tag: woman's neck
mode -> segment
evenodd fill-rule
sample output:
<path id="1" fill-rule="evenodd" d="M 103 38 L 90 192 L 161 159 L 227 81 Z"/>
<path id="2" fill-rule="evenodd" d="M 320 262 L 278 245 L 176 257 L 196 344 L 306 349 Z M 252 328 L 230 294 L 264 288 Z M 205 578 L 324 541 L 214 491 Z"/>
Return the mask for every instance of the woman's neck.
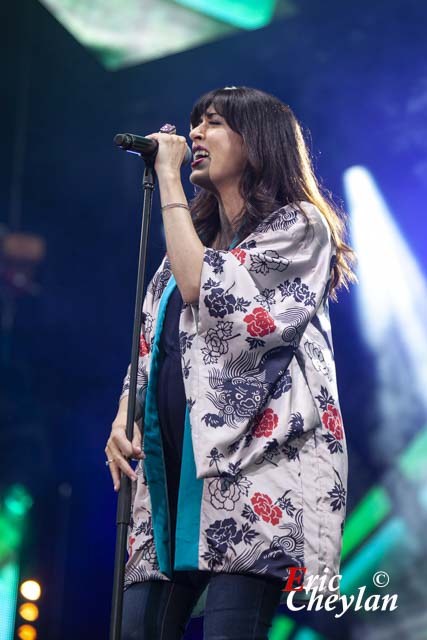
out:
<path id="1" fill-rule="evenodd" d="M 218 204 L 220 227 L 213 244 L 214 248 L 226 249 L 229 247 L 235 236 L 240 223 L 240 215 L 244 206 L 243 198 L 235 192 L 233 193 L 221 194 L 221 197 L 218 197 Z"/>

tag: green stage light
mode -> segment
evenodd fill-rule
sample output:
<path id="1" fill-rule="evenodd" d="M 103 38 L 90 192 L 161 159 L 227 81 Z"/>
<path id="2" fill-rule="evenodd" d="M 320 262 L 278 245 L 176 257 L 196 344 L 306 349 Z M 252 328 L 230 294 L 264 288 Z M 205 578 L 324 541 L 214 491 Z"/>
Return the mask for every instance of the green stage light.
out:
<path id="1" fill-rule="evenodd" d="M 8 558 L 11 553 L 18 549 L 21 543 L 22 539 L 25 522 L 25 516 L 28 510 L 32 506 L 33 500 L 23 485 L 12 485 L 3 497 L 0 512 L 0 563 L 4 558 Z"/>
<path id="2" fill-rule="evenodd" d="M 19 577 L 19 565 L 14 559 L 0 566 L 0 640 L 12 640 L 14 633 L 15 617 L 17 593 L 17 589 Z"/>
<path id="3" fill-rule="evenodd" d="M 342 578 L 340 582 L 341 592 L 348 595 L 355 593 L 360 586 L 372 584 L 372 575 L 376 570 L 383 569 L 381 562 L 382 558 L 393 548 L 405 539 L 409 541 L 411 538 L 411 534 L 402 519 L 396 517 L 391 519 L 381 527 L 382 528 L 370 538 L 350 561 L 346 563 L 342 573 Z"/>
<path id="4" fill-rule="evenodd" d="M 274 19 L 292 16 L 298 10 L 291 0 L 219 0 L 214 2 L 206 0 L 127 0 L 123 2 L 118 0 L 39 0 L 76 39 L 82 45 L 93 51 L 107 69 L 113 70 L 179 53 L 231 35 L 242 29 L 255 29 L 265 26 Z"/>
<path id="5" fill-rule="evenodd" d="M 4 498 L 4 503 L 6 510 L 10 512 L 10 514 L 19 517 L 23 517 L 33 504 L 33 500 L 27 490 L 21 485 L 13 485 Z"/>
<path id="6" fill-rule="evenodd" d="M 239 29 L 234 26 L 179 5 L 169 0 L 127 0 L 123 2 L 115 0 L 51 0 L 39 0 L 71 34 L 85 47 L 93 51 L 107 69 L 112 70 L 160 58 L 196 47 L 234 33 Z"/>
<path id="7" fill-rule="evenodd" d="M 273 0 L 217 0 L 213 2 L 210 0 L 174 0 L 179 4 L 203 13 L 212 17 L 244 29 L 257 29 L 265 26 L 272 20 L 277 1 Z"/>
<path id="8" fill-rule="evenodd" d="M 294 635 L 292 640 L 325 640 L 324 636 L 311 629 L 307 627 L 303 627 Z"/>
<path id="9" fill-rule="evenodd" d="M 341 557 L 342 562 L 370 533 L 372 533 L 378 526 L 391 511 L 391 504 L 386 492 L 382 487 L 377 486 L 372 488 L 353 510 L 346 521 L 343 538 L 343 543 Z"/>
<path id="10" fill-rule="evenodd" d="M 10 553 L 19 547 L 22 538 L 21 527 L 16 525 L 16 523 L 12 522 L 10 518 L 6 517 L 4 514 L 0 514 L 0 562 L 5 558 L 9 557 Z"/>
<path id="11" fill-rule="evenodd" d="M 427 424 L 414 438 L 413 440 L 407 448 L 401 455 L 399 459 L 399 467 L 404 473 L 408 479 L 417 481 L 419 483 L 427 480 Z"/>
<path id="12" fill-rule="evenodd" d="M 291 636 L 296 624 L 292 619 L 284 615 L 277 615 L 273 620 L 271 629 L 268 636 L 268 640 L 288 640 Z"/>
<path id="13" fill-rule="evenodd" d="M 380 524 L 391 512 L 391 503 L 385 489 L 380 486 L 374 486 L 351 512 L 346 520 L 341 557 L 342 561 L 376 529 Z M 405 450 L 400 455 L 397 462 L 399 468 L 409 480 L 413 480 L 422 485 L 426 477 L 427 447 L 427 427 L 424 427 L 415 437 Z M 420 498 L 424 494 L 421 490 Z"/>
<path id="14" fill-rule="evenodd" d="M 412 536 L 402 519 L 395 517 L 385 521 L 392 512 L 392 505 L 385 489 L 380 486 L 373 486 L 347 517 L 344 533 L 341 557 L 342 565 L 341 594 L 352 595 L 362 586 L 372 584 L 372 574 L 381 567 L 381 560 L 392 549 L 405 540 L 409 541 Z M 426 476 L 427 463 L 427 427 L 423 427 L 401 454 L 396 462 L 399 468 L 406 477 L 420 485 L 420 501 L 427 506 L 427 488 L 424 484 Z M 320 637 L 308 628 L 299 629 L 296 635 L 292 635 L 295 624 L 289 617 L 277 615 L 274 619 L 270 633 L 269 640 L 307 640 Z M 351 560 L 342 562 L 355 551 Z"/>

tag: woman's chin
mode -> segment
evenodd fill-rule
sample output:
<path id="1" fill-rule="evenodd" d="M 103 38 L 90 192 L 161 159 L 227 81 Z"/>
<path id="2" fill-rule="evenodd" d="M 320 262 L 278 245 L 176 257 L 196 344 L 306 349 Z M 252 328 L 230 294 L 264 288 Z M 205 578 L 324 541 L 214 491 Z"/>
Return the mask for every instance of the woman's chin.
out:
<path id="1" fill-rule="evenodd" d="M 194 169 L 190 175 L 189 179 L 191 183 L 195 185 L 210 191 L 214 191 L 214 186 L 211 181 L 207 173 L 200 170 Z"/>

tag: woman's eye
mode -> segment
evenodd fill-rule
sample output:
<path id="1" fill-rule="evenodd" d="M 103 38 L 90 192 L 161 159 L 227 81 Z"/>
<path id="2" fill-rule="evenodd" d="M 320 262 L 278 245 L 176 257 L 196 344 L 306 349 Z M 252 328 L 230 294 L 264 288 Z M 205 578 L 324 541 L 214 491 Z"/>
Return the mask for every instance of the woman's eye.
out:
<path id="1" fill-rule="evenodd" d="M 223 124 L 222 123 L 218 121 L 210 121 L 210 124 L 219 125 Z"/>

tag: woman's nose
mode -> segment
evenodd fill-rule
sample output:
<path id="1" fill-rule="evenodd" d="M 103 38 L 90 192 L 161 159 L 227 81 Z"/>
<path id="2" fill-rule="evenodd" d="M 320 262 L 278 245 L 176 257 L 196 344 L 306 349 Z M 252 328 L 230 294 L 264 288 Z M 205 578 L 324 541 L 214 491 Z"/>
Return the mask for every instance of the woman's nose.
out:
<path id="1" fill-rule="evenodd" d="M 189 136 L 191 140 L 194 140 L 202 137 L 203 136 L 202 129 L 201 125 L 198 125 L 198 126 L 191 129 Z"/>

